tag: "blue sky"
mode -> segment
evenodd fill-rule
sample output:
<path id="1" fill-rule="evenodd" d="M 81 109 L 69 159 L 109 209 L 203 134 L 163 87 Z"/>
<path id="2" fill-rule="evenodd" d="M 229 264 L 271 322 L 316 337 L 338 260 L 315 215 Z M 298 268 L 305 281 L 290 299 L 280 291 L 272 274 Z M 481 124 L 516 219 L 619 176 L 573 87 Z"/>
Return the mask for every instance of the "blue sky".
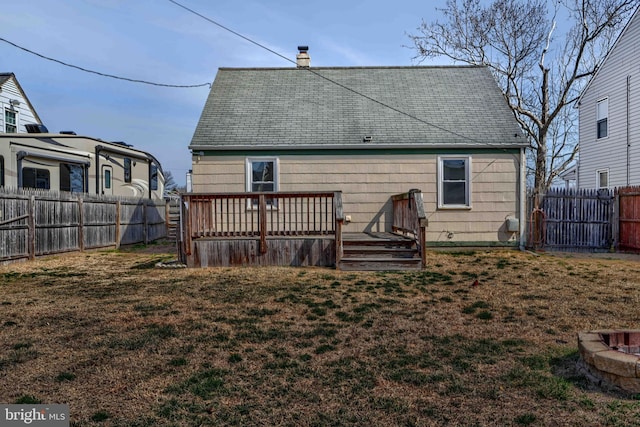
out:
<path id="1" fill-rule="evenodd" d="M 128 78 L 177 85 L 190 85 L 213 82 L 218 67 L 289 67 L 293 64 L 210 23 L 165 0 L 30 0 L 5 4 L 0 19 L 0 37 L 43 55 L 84 68 Z M 0 71 L 14 73 L 49 131 L 73 130 L 79 134 L 111 141 L 124 141 L 153 154 L 181 185 L 192 162 L 188 147 L 209 91 L 208 87 L 184 89 L 159 87 L 112 79 L 84 72 L 42 59 L 0 41 Z M 317 1 L 177 0 L 182 4 L 295 61 L 297 45 L 309 45 L 312 66 L 348 66 L 415 65 L 407 33 L 414 32 L 423 18 L 429 22 L 437 17 L 436 7 L 444 6 L 444 0 L 420 1 L 339 1 L 331 0 Z"/>

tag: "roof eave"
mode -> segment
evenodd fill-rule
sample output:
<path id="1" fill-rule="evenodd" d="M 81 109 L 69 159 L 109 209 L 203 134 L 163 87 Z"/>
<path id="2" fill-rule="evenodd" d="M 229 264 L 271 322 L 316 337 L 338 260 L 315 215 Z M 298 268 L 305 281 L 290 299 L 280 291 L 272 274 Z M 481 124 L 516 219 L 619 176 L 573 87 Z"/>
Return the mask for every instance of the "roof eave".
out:
<path id="1" fill-rule="evenodd" d="M 423 144 L 329 144 L 283 145 L 272 144 L 258 145 L 206 145 L 191 144 L 188 148 L 193 151 L 253 151 L 276 150 L 290 150 L 294 151 L 307 150 L 328 150 L 381 149 L 484 149 L 495 149 L 518 148 L 526 147 L 529 145 L 525 141 L 521 143 L 455 143 Z"/>

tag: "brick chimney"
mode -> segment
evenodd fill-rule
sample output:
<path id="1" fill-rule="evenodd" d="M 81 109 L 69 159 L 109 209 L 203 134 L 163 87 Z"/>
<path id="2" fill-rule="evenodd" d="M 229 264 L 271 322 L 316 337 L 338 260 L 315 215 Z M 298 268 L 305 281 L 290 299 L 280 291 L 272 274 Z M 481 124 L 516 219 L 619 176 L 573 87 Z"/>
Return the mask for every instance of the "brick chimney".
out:
<path id="1" fill-rule="evenodd" d="M 308 53 L 308 46 L 298 46 L 299 53 L 297 54 L 296 59 L 296 64 L 298 68 L 309 68 L 310 66 L 310 57 Z"/>

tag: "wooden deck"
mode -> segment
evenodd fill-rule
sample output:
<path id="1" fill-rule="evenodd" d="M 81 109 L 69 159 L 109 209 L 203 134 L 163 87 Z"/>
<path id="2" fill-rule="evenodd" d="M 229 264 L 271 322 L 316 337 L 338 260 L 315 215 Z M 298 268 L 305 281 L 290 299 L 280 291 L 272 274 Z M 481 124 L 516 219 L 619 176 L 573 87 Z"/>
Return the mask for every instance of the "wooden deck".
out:
<path id="1" fill-rule="evenodd" d="M 343 232 L 344 217 L 341 192 L 323 192 L 295 193 L 273 192 L 194 194 L 181 195 L 181 260 L 191 267 L 250 265 L 322 266 L 348 270 L 395 270 L 420 269 L 425 265 L 424 252 L 424 242 L 426 222 L 421 193 L 416 190 L 392 196 L 394 217 L 392 232 L 370 233 Z"/>

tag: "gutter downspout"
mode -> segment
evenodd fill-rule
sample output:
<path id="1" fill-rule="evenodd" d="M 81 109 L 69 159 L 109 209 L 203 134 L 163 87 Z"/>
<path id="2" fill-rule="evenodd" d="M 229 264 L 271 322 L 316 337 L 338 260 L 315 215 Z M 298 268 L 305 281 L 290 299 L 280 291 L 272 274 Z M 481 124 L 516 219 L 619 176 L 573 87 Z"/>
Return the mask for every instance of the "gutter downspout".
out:
<path id="1" fill-rule="evenodd" d="M 16 154 L 17 166 L 17 187 L 19 188 L 23 188 L 23 180 L 22 165 L 22 161 L 26 154 L 24 151 L 21 151 Z"/>
<path id="2" fill-rule="evenodd" d="M 519 249 L 524 252 L 525 248 L 525 240 L 526 210 L 526 163 L 525 150 L 522 146 L 520 149 L 519 174 L 519 194 L 520 192 L 519 201 L 519 221 L 520 225 L 519 230 Z"/>

